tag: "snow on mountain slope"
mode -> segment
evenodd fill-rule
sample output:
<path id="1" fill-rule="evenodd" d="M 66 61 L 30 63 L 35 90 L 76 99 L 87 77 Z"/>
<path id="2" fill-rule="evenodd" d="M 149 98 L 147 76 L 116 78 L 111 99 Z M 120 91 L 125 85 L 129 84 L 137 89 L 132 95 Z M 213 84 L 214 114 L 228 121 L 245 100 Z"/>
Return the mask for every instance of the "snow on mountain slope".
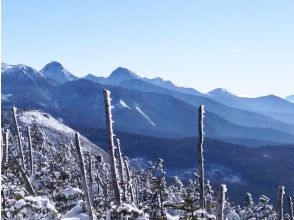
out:
<path id="1" fill-rule="evenodd" d="M 18 118 L 20 127 L 24 129 L 28 126 L 31 127 L 37 124 L 41 128 L 46 136 L 48 142 L 55 144 L 53 145 L 58 145 L 68 143 L 66 144 L 74 143 L 74 139 L 75 131 L 69 127 L 65 125 L 60 121 L 53 118 L 50 114 L 35 110 L 25 111 L 18 111 Z M 86 138 L 81 135 L 80 138 L 82 147 L 85 149 L 89 148 L 95 154 L 99 154 L 103 156 L 103 158 L 107 159 L 108 155 L 105 151 L 91 142 Z"/>
<path id="2" fill-rule="evenodd" d="M 137 106 L 135 107 L 138 112 L 150 123 L 154 128 L 156 125 L 150 118 L 150 117 L 143 112 L 140 107 Z"/>

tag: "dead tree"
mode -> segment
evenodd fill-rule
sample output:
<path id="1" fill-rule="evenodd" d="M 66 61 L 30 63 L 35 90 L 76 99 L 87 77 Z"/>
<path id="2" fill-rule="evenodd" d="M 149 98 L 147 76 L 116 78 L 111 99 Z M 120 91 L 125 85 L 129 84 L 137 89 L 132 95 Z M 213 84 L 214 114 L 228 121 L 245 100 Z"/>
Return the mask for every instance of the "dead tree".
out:
<path id="1" fill-rule="evenodd" d="M 104 89 L 103 91 L 104 97 L 105 112 L 106 120 L 106 125 L 108 137 L 108 142 L 110 154 L 110 163 L 112 180 L 116 201 L 116 205 L 119 206 L 122 204 L 121 197 L 121 190 L 118 182 L 116 164 L 115 152 L 114 137 L 113 129 L 112 125 L 113 125 L 111 108 L 112 108 L 111 104 L 110 91 Z"/>
<path id="2" fill-rule="evenodd" d="M 224 212 L 225 198 L 225 194 L 227 190 L 226 185 L 222 184 L 220 188 L 220 190 L 217 202 L 217 207 L 216 220 L 222 220 L 226 219 L 224 217 Z"/>
<path id="3" fill-rule="evenodd" d="M 91 201 L 91 204 L 93 204 L 93 178 L 92 169 L 93 171 L 92 166 L 92 157 L 90 149 L 88 152 L 89 171 L 89 193 Z"/>
<path id="4" fill-rule="evenodd" d="M 291 196 L 288 196 L 288 200 L 289 210 L 290 220 L 294 220 L 293 205 L 292 199 Z"/>
<path id="5" fill-rule="evenodd" d="M 279 220 L 283 220 L 283 198 L 285 193 L 285 189 L 284 186 L 279 186 L 278 193 L 278 202 L 277 215 L 277 219 Z"/>
<path id="6" fill-rule="evenodd" d="M 32 195 L 36 195 L 35 191 L 27 175 L 26 174 L 26 173 L 22 166 L 20 165 L 18 160 L 15 154 L 12 151 L 12 155 L 15 162 L 17 168 L 20 172 L 22 177 L 23 177 L 25 185 L 26 190 Z"/>
<path id="7" fill-rule="evenodd" d="M 4 131 L 4 136 L 2 137 L 3 139 L 3 150 L 2 159 L 2 163 L 6 163 L 7 165 L 8 161 L 8 151 L 9 147 L 8 149 L 9 141 L 9 134 L 7 130 L 5 133 Z"/>
<path id="8" fill-rule="evenodd" d="M 86 173 L 85 168 L 84 161 L 80 144 L 79 134 L 78 131 L 75 135 L 75 142 L 77 153 L 78 153 L 80 170 L 81 173 L 82 185 L 84 193 L 84 197 L 86 202 L 86 207 L 89 217 L 90 220 L 94 220 L 94 216 L 91 202 L 89 194 L 89 192 L 87 184 Z"/>
<path id="9" fill-rule="evenodd" d="M 130 194 L 132 204 L 134 201 L 133 189 L 132 180 L 130 174 L 129 165 L 128 158 L 126 157 L 124 157 L 124 163 L 126 171 L 127 177 L 127 181 Z"/>
<path id="10" fill-rule="evenodd" d="M 33 167 L 34 166 L 33 161 L 33 156 L 32 143 L 30 131 L 30 129 L 31 128 L 27 127 L 28 139 L 29 146 L 30 162 L 30 173 L 32 176 L 34 172 Z"/>
<path id="11" fill-rule="evenodd" d="M 16 107 L 12 107 L 13 120 L 14 120 L 16 130 L 17 134 L 17 138 L 19 147 L 20 154 L 21 164 L 24 168 L 25 165 L 24 160 L 23 148 L 22 144 L 21 139 L 19 128 L 19 127 L 17 119 L 17 109 Z"/>
<path id="12" fill-rule="evenodd" d="M 200 185 L 200 208 L 204 210 L 205 208 L 204 189 L 204 161 L 203 152 L 204 134 L 204 115 L 205 111 L 204 109 L 204 105 L 200 105 L 198 115 L 198 134 L 199 138 L 198 143 L 198 155 L 199 171 L 200 179 L 199 177 L 200 182 L 199 187 Z"/>
<path id="13" fill-rule="evenodd" d="M 126 201 L 126 195 L 125 182 L 123 170 L 123 160 L 121 150 L 120 141 L 117 137 L 116 139 L 118 152 L 118 161 L 119 167 L 120 183 L 122 188 L 123 194 L 123 201 Z"/>

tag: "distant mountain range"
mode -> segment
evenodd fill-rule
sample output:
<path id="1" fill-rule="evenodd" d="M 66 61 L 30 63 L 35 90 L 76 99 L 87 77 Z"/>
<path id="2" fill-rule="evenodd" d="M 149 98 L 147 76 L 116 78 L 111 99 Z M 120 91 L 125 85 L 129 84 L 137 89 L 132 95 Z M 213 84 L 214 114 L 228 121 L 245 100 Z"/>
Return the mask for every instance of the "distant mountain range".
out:
<path id="1" fill-rule="evenodd" d="M 204 104 L 206 109 L 204 150 L 206 165 L 206 176 L 215 183 L 226 183 L 229 187 L 229 198 L 240 199 L 248 191 L 258 194 L 267 194 L 273 196 L 278 185 L 282 184 L 286 186 L 289 193 L 294 192 L 293 176 L 294 132 L 294 105 L 289 98 L 283 99 L 272 95 L 255 98 L 239 97 L 224 89 L 219 88 L 205 94 L 191 88 L 184 88 L 159 78 L 150 79 L 141 77 L 135 73 L 127 69 L 119 67 L 107 77 L 99 77 L 89 74 L 82 78 L 78 78 L 64 68 L 60 63 L 52 62 L 39 71 L 24 65 L 14 65 L 2 64 L 1 70 L 2 90 L 2 124 L 11 120 L 8 109 L 15 105 L 19 110 L 20 123 L 47 123 L 48 134 L 52 133 L 51 137 L 60 137 L 73 138 L 72 129 L 70 135 L 64 132 L 70 130 L 62 122 L 81 133 L 96 145 L 83 138 L 85 143 L 105 155 L 107 149 L 102 89 L 106 88 L 111 91 L 113 110 L 114 128 L 115 132 L 121 140 L 123 152 L 131 158 L 131 164 L 135 167 L 144 166 L 148 160 L 155 160 L 158 156 L 163 158 L 169 175 L 179 175 L 185 178 L 195 171 L 197 154 L 196 150 L 197 132 L 197 109 L 200 104 Z M 36 111 L 22 111 L 21 109 L 40 109 L 51 114 L 55 119 L 49 115 Z M 54 126 L 62 128 L 62 132 L 54 130 Z"/>
<path id="2" fill-rule="evenodd" d="M 294 143 L 294 104 L 274 95 L 256 98 L 247 98 L 239 97 L 223 89 L 216 89 L 206 94 L 200 92 L 194 89 L 176 86 L 172 82 L 157 78 L 152 79 L 144 78 L 125 68 L 120 67 L 113 71 L 109 77 L 99 77 L 89 74 L 83 78 L 78 78 L 68 71 L 59 62 L 51 62 L 39 71 L 24 65 L 14 65 L 2 64 L 2 107 L 8 108 L 14 105 L 23 108 L 33 108 L 45 110 L 57 117 L 62 118 L 66 124 L 74 126 L 79 125 L 86 127 L 104 128 L 104 115 L 102 91 L 104 87 L 112 91 L 116 129 L 120 131 L 152 136 L 180 138 L 197 135 L 197 109 L 200 104 L 204 104 L 206 109 L 206 132 L 209 137 L 232 143 L 245 145 L 253 147 L 271 144 L 289 144 Z"/>

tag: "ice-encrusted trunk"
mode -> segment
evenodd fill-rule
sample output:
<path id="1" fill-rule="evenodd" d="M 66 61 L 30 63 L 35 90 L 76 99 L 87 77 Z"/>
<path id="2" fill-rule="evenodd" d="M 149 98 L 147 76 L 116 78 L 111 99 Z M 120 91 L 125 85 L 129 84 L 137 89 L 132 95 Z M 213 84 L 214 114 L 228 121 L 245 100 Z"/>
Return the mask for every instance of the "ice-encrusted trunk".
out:
<path id="1" fill-rule="evenodd" d="M 108 138 L 108 142 L 110 154 L 110 160 L 111 174 L 114 191 L 115 195 L 116 205 L 119 206 L 122 204 L 121 197 L 121 190 L 118 182 L 117 173 L 116 162 L 115 153 L 114 136 L 113 129 L 112 125 L 113 125 L 111 108 L 112 108 L 111 104 L 110 91 L 104 89 L 103 92 L 104 98 L 105 112 L 106 122 L 106 126 Z"/>
<path id="2" fill-rule="evenodd" d="M 293 206 L 292 197 L 290 196 L 286 197 L 288 198 L 288 206 L 289 212 L 290 220 L 294 220 Z"/>
<path id="3" fill-rule="evenodd" d="M 121 150 L 120 140 L 117 137 L 116 139 L 117 146 L 118 152 L 118 160 L 119 170 L 120 180 L 120 184 L 122 188 L 123 194 L 123 201 L 126 201 L 126 192 L 125 181 L 123 169 L 123 160 Z"/>
<path id="4" fill-rule="evenodd" d="M 93 173 L 92 169 L 93 171 L 92 163 L 92 157 L 90 149 L 88 152 L 89 171 L 89 193 L 91 201 L 91 204 L 93 204 L 93 174 L 92 171 Z"/>
<path id="5" fill-rule="evenodd" d="M 283 198 L 285 193 L 285 189 L 284 186 L 279 186 L 278 191 L 278 200 L 277 215 L 277 220 L 283 220 Z"/>
<path id="6" fill-rule="evenodd" d="M 2 159 L 2 163 L 6 163 L 7 165 L 8 161 L 8 155 L 9 151 L 8 153 L 9 147 L 8 149 L 9 141 L 9 134 L 7 130 L 5 133 L 4 131 L 4 134 L 2 138 L 3 138 L 3 150 Z"/>
<path id="7" fill-rule="evenodd" d="M 20 172 L 22 177 L 23 177 L 25 185 L 26 190 L 32 195 L 36 195 L 35 191 L 27 175 L 26 174 L 26 173 L 22 166 L 20 165 L 18 160 L 15 154 L 12 151 L 12 155 L 14 160 L 16 164 L 16 166 Z"/>
<path id="8" fill-rule="evenodd" d="M 33 175 L 34 173 L 34 172 L 33 165 L 34 167 L 33 160 L 33 154 L 32 143 L 30 131 L 30 129 L 27 125 L 28 140 L 29 147 L 30 161 L 30 174 Z"/>
<path id="9" fill-rule="evenodd" d="M 77 152 L 79 159 L 79 164 L 81 175 L 83 191 L 84 191 L 84 197 L 86 202 L 86 206 L 87 212 L 89 216 L 89 219 L 92 220 L 94 219 L 94 216 L 91 202 L 90 198 L 89 191 L 87 184 L 87 181 L 85 168 L 84 159 L 83 157 L 81 148 L 80 143 L 79 133 L 77 132 L 75 135 L 75 143 Z"/>
<path id="10" fill-rule="evenodd" d="M 132 204 L 134 202 L 133 187 L 132 180 L 130 174 L 129 165 L 128 158 L 126 157 L 124 157 L 124 163 L 126 171 L 127 179 L 128 187 L 130 194 Z"/>
<path id="11" fill-rule="evenodd" d="M 204 134 L 204 115 L 205 111 L 204 109 L 204 105 L 200 105 L 198 112 L 198 134 L 199 138 L 198 143 L 198 159 L 199 169 L 199 173 L 200 179 L 199 177 L 200 183 L 199 182 L 200 191 L 200 207 L 203 211 L 205 208 L 204 187 L 204 161 L 203 152 Z"/>
<path id="12" fill-rule="evenodd" d="M 17 138 L 19 147 L 20 155 L 21 162 L 21 166 L 25 167 L 24 159 L 23 148 L 21 140 L 21 138 L 20 134 L 19 127 L 17 119 L 17 109 L 16 107 L 12 107 L 12 111 L 13 117 L 14 122 L 17 134 Z"/>
<path id="13" fill-rule="evenodd" d="M 225 184 L 221 184 L 221 185 L 218 198 L 217 203 L 216 216 L 216 220 L 224 220 L 224 212 L 225 198 L 225 194 L 227 190 L 227 188 Z"/>

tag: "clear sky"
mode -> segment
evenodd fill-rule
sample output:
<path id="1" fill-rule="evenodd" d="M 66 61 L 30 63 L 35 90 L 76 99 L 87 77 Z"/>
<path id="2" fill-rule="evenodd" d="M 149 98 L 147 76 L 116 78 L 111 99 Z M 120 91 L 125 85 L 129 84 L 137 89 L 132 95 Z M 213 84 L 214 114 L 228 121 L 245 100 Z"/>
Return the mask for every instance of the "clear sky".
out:
<path id="1" fill-rule="evenodd" d="M 257 96 L 269 94 L 275 94 L 283 97 L 294 93 L 294 0 L 288 0 L 135 0 L 106 0 L 102 1 L 96 0 L 2 0 L 2 61 L 12 64 L 24 64 L 40 69 L 47 63 L 53 60 L 59 61 L 71 72 L 78 76 L 83 76 L 88 73 L 102 76 L 106 76 L 118 66 L 129 68 L 141 76 L 152 77 L 160 76 L 182 86 L 191 87 L 203 92 L 220 87 L 225 88 L 236 94 L 246 96 Z"/>

